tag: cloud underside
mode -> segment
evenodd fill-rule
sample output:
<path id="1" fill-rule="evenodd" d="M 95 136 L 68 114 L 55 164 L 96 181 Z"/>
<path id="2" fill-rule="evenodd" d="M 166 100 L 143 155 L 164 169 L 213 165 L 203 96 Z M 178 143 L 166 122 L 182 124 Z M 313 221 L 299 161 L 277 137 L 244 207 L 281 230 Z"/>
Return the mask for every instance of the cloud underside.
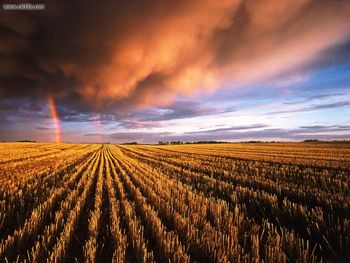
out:
<path id="1" fill-rule="evenodd" d="M 254 83 L 292 72 L 311 70 L 328 63 L 340 63 L 349 53 L 349 33 L 350 1 L 320 1 L 316 0 L 286 1 L 267 0 L 262 4 L 258 0 L 240 1 L 235 0 L 173 1 L 156 0 L 151 3 L 143 1 L 108 1 L 97 5 L 92 0 L 82 3 L 68 1 L 48 2 L 44 12 L 30 13 L 0 11 L 0 99 L 45 98 L 50 94 L 54 96 L 60 105 L 69 108 L 66 121 L 78 121 L 90 112 L 125 115 L 132 109 L 172 106 L 177 95 L 191 96 L 203 92 L 212 92 L 224 84 L 230 83 L 236 87 L 249 83 Z M 187 105 L 177 105 L 176 111 L 155 114 L 151 112 L 149 117 L 143 117 L 143 122 L 155 122 L 170 118 L 204 115 L 218 110 L 196 107 L 193 113 Z"/>
<path id="2" fill-rule="evenodd" d="M 313 105 L 306 107 L 291 109 L 289 109 L 278 111 L 269 112 L 268 114 L 271 115 L 278 114 L 291 113 L 306 112 L 324 110 L 331 109 L 335 109 L 349 106 L 350 105 L 350 101 L 336 101 L 338 102 L 330 103 L 325 103 L 321 104 Z"/>

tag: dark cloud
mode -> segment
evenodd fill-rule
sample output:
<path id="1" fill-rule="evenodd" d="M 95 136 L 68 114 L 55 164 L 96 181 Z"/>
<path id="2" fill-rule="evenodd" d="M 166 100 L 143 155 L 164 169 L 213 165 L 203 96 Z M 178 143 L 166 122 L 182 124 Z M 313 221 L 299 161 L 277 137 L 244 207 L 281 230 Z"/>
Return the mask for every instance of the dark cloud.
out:
<path id="1" fill-rule="evenodd" d="M 0 11 L 0 100 L 12 98 L 25 98 L 46 101 L 49 94 L 53 95 L 59 105 L 71 112 L 60 112 L 64 121 L 88 121 L 92 118 L 89 113 L 106 114 L 105 118 L 107 122 L 121 117 L 126 120 L 127 111 L 144 107 L 169 107 L 170 111 L 149 118 L 142 121 L 160 121 L 167 118 L 183 118 L 210 113 L 213 109 L 197 108 L 193 111 L 190 104 L 177 105 L 171 110 L 171 105 L 179 94 L 190 96 L 200 91 L 207 92 L 213 91 L 225 82 L 244 83 L 266 79 L 306 64 L 316 68 L 326 63 L 343 63 L 344 54 L 349 54 L 349 27 L 350 5 L 348 1 L 318 1 L 314 0 L 290 1 L 267 0 L 263 4 L 255 0 L 239 1 L 235 0 L 173 1 L 156 0 L 151 2 L 138 0 L 130 1 L 72 1 L 45 1 L 45 11 Z"/>
<path id="2" fill-rule="evenodd" d="M 0 100 L 0 118 L 3 120 L 2 125 L 6 126 L 8 122 L 15 122 L 19 121 L 24 122 L 29 122 L 35 119 L 39 119 L 43 120 L 47 119 L 51 117 L 46 104 L 35 98 L 30 99 L 10 99 Z"/>
<path id="3" fill-rule="evenodd" d="M 348 106 L 350 105 L 350 101 L 338 101 L 340 102 L 329 103 L 327 104 L 315 105 L 310 108 L 315 109 L 317 110 L 320 109 L 326 109 L 337 108 L 341 107 Z"/>
<path id="4" fill-rule="evenodd" d="M 109 120 L 111 122 L 115 122 L 119 123 L 119 127 L 122 127 L 130 129 L 142 128 L 161 127 L 163 121 L 175 120 L 182 119 L 192 118 L 202 116 L 206 116 L 218 114 L 227 113 L 237 111 L 232 107 L 222 108 L 209 107 L 195 101 L 183 100 L 176 100 L 167 106 L 155 108 L 154 107 L 150 108 L 122 111 L 114 113 L 106 114 L 101 114 L 104 118 Z"/>
<path id="5" fill-rule="evenodd" d="M 204 107 L 197 102 L 193 101 L 178 101 L 162 109 L 158 109 L 154 114 L 147 114 L 144 120 L 149 121 L 157 121 L 188 118 L 199 116 L 208 115 L 214 114 L 220 112 L 220 110 L 213 108 L 208 107 Z"/>
<path id="6" fill-rule="evenodd" d="M 271 115 L 287 113 L 304 112 L 314 111 L 321 110 L 338 108 L 350 106 L 350 101 L 338 101 L 338 102 L 322 104 L 314 105 L 312 105 L 308 107 L 292 109 L 283 110 L 279 111 L 275 111 L 267 113 L 267 114 Z"/>
<path id="7" fill-rule="evenodd" d="M 37 130 L 55 130 L 55 128 L 47 127 L 36 127 Z"/>
<path id="8" fill-rule="evenodd" d="M 342 93 L 338 92 L 339 93 L 325 94 L 321 94 L 310 96 L 307 97 L 301 100 L 293 101 L 284 102 L 285 105 L 293 105 L 305 103 L 310 102 L 316 100 L 324 99 L 328 99 L 341 96 L 347 95 L 346 93 Z"/>
<path id="9" fill-rule="evenodd" d="M 222 109 L 222 108 L 209 107 L 195 101 L 181 100 L 177 100 L 167 106 L 156 108 L 144 109 L 140 111 L 136 111 L 133 115 L 139 119 L 139 121 L 148 122 L 156 122 L 168 120 L 183 119 L 195 117 L 212 115 L 225 113 L 237 111 L 234 107 L 230 107 Z"/>
<path id="10" fill-rule="evenodd" d="M 208 130 L 204 130 L 192 132 L 188 132 L 184 134 L 192 135 L 207 134 L 222 132 L 240 131 L 244 131 L 248 130 L 265 128 L 269 126 L 268 125 L 262 124 L 251 124 L 253 125 L 248 125 L 234 126 L 225 128 L 221 128 Z"/>
<path id="11" fill-rule="evenodd" d="M 313 125 L 311 126 L 300 126 L 301 129 L 305 131 L 312 132 L 318 132 L 343 131 L 350 131 L 350 125 Z"/>
<path id="12" fill-rule="evenodd" d="M 312 126 L 300 126 L 301 129 L 322 129 L 327 128 L 330 126 L 318 125 L 314 125 Z"/>
<path id="13" fill-rule="evenodd" d="M 344 64 L 348 63 L 350 59 L 350 38 L 346 38 L 345 40 L 328 48 L 321 53 L 317 58 L 311 62 L 304 65 L 301 69 L 306 71 L 311 70 L 317 68 L 321 68 L 328 67 L 333 65 L 337 65 Z"/>

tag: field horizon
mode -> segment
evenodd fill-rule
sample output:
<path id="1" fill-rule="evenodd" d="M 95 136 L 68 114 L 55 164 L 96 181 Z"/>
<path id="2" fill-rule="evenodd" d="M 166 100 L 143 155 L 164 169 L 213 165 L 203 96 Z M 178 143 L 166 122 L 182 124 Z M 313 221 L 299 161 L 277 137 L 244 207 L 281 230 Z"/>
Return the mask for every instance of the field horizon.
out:
<path id="1" fill-rule="evenodd" d="M 258 144 L 256 145 L 263 144 L 330 144 L 334 143 L 345 144 L 350 143 L 350 139 L 331 139 L 327 140 L 311 139 L 306 139 L 297 141 L 291 140 L 283 140 L 277 141 L 273 140 L 269 141 L 257 140 L 250 140 L 228 141 L 219 141 L 221 140 L 213 141 L 162 141 L 151 143 L 146 143 L 134 141 L 128 142 L 124 142 L 118 143 L 106 141 L 104 142 L 100 142 L 78 141 L 80 142 L 70 141 L 57 142 L 47 141 L 39 141 L 31 140 L 23 139 L 25 140 L 4 141 L 0 141 L 0 144 L 11 143 L 26 143 L 31 144 L 29 143 L 46 144 L 99 144 L 104 145 L 102 144 L 125 145 L 155 145 L 153 146 L 162 145 L 184 145 L 191 144 L 189 145 L 201 144 L 237 144 Z"/>

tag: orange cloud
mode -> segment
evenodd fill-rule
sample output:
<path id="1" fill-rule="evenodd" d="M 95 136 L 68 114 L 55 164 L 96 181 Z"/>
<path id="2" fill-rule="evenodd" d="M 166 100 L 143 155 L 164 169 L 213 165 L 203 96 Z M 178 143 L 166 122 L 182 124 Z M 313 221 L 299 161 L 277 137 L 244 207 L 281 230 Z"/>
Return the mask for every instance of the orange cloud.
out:
<path id="1" fill-rule="evenodd" d="M 0 52 L 15 56 L 14 64 L 8 60 L 0 61 L 0 69 L 11 64 L 12 71 L 4 71 L 0 83 L 3 88 L 3 96 L 10 96 L 13 88 L 18 86 L 13 75 L 17 74 L 29 81 L 28 86 L 34 90 L 39 86 L 38 93 L 46 89 L 61 96 L 79 97 L 81 102 L 92 106 L 97 110 L 117 104 L 133 107 L 164 105 L 169 104 L 176 95 L 181 94 L 190 96 L 199 92 L 210 92 L 218 88 L 224 83 L 231 83 L 235 86 L 265 80 L 298 68 L 314 61 L 327 49 L 350 38 L 350 1 L 287 0 L 283 1 L 269 0 L 263 2 L 256 0 L 215 0 L 181 1 L 153 1 L 149 4 L 142 1 L 123 1 L 103 3 L 98 5 L 88 2 L 81 5 L 65 2 L 61 5 L 52 7 L 48 4 L 49 14 L 33 18 L 26 15 L 17 21 L 4 15 L 0 22 L 6 30 L 15 34 L 4 39 L 0 46 Z"/>

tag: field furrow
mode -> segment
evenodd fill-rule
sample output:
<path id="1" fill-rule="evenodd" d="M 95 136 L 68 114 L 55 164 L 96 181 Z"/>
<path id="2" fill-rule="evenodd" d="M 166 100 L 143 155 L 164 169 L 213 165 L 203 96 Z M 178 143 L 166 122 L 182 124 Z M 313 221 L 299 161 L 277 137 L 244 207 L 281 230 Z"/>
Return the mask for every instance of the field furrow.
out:
<path id="1" fill-rule="evenodd" d="M 350 145 L 338 143 L 215 144 L 165 145 L 59 144 L 9 143 L 0 147 L 0 262 L 116 262 L 120 263 L 149 262 L 263 262 L 267 263 L 294 262 L 350 262 Z"/>

